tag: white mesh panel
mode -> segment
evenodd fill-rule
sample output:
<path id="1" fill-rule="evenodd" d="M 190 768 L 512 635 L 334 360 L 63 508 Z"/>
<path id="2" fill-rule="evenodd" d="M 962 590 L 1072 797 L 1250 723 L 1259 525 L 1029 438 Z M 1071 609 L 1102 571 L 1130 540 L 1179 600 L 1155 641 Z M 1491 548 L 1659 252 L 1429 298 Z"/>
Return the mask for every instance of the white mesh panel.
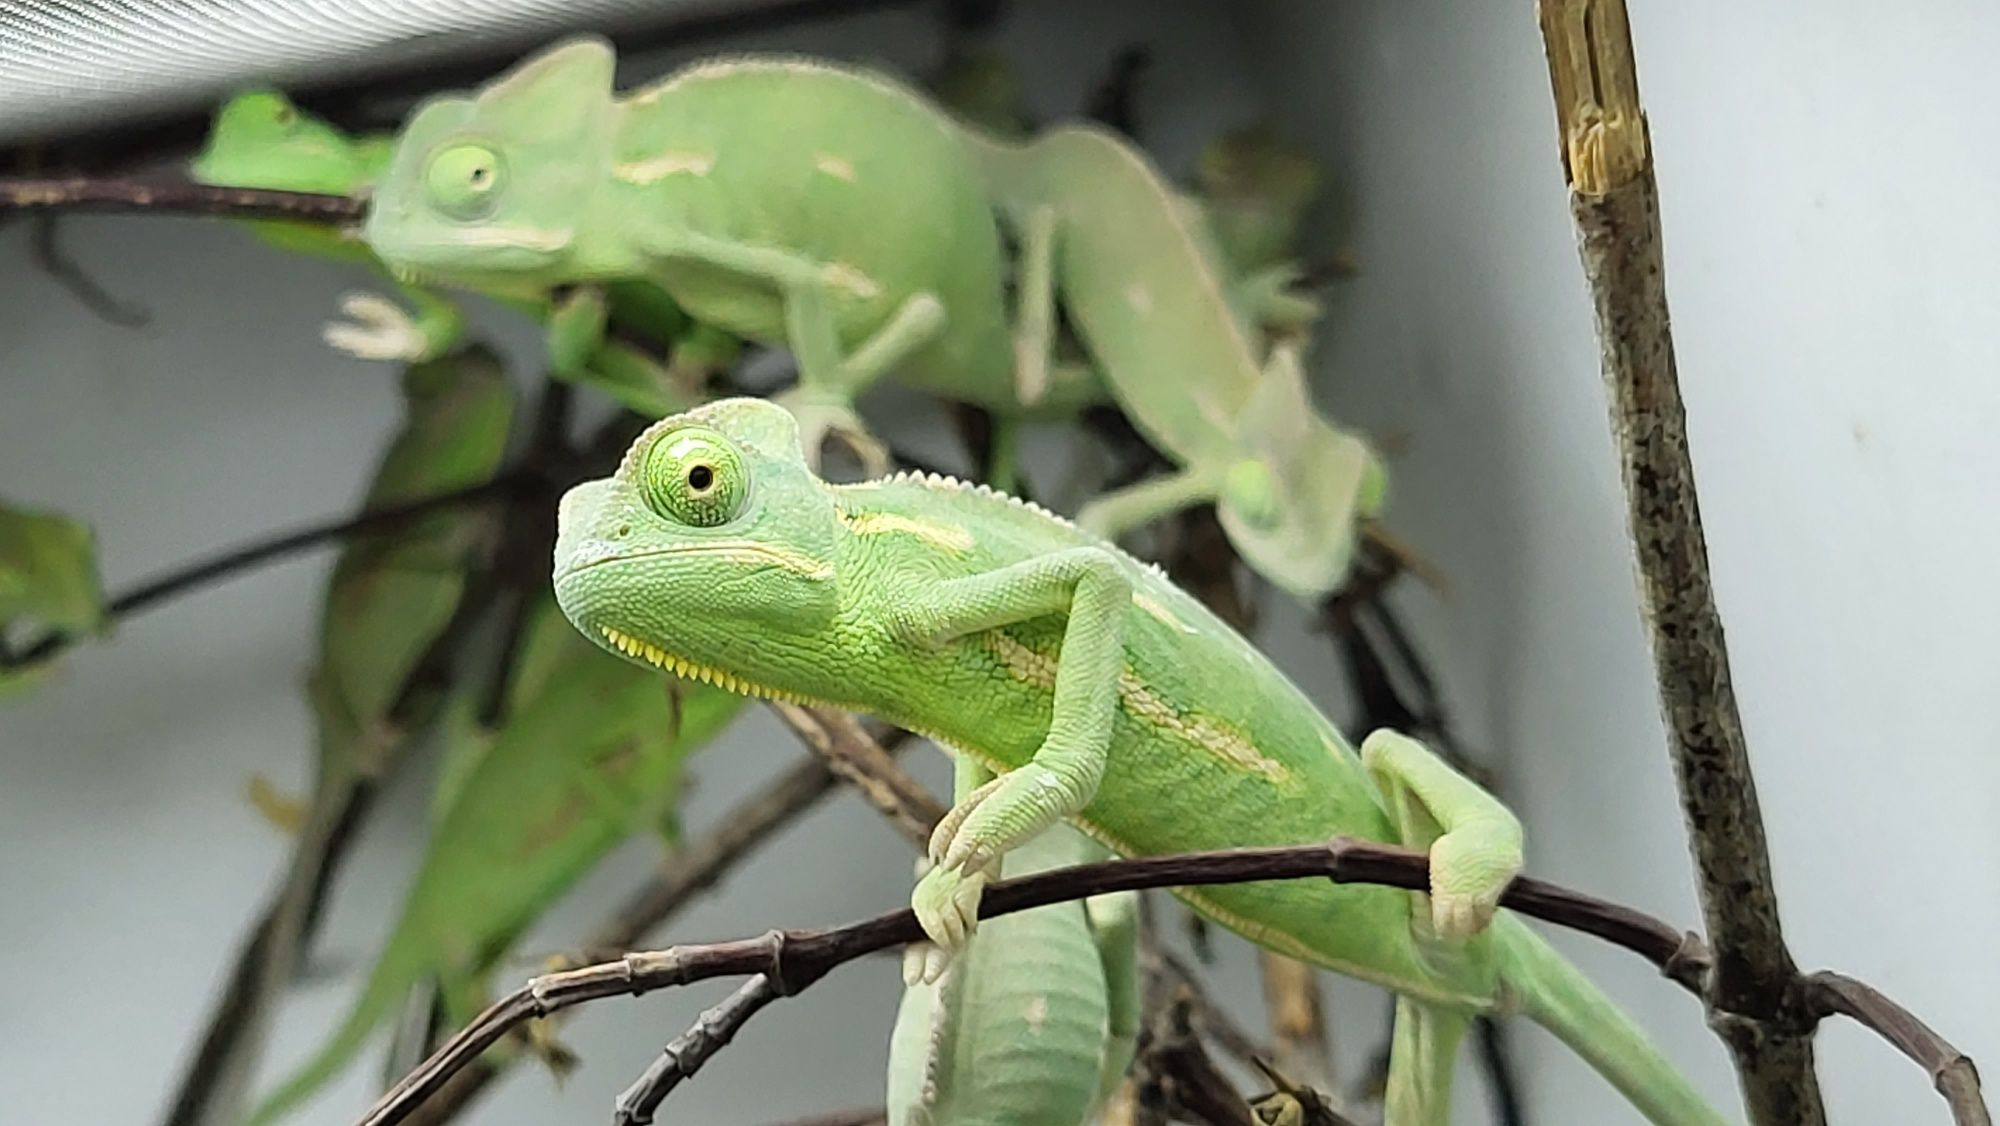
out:
<path id="1" fill-rule="evenodd" d="M 204 109 L 253 82 L 298 87 L 406 67 L 415 60 L 446 58 L 471 46 L 528 48 L 573 29 L 622 29 L 764 6 L 751 0 L 181 0 L 0 0 L 0 144 L 48 132 Z"/>

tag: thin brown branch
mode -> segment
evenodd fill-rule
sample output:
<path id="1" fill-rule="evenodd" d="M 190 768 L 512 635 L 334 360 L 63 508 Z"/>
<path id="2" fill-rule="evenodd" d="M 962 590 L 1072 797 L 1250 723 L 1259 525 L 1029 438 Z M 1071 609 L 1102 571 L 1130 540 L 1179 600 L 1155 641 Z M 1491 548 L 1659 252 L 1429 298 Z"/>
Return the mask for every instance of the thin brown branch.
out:
<path id="1" fill-rule="evenodd" d="M 1818 1015 L 1844 1015 L 1872 1030 L 1931 1075 L 1936 1089 L 1944 1097 L 1958 1126 L 1992 1126 L 1974 1061 L 1904 1007 L 1866 984 L 1836 972 L 1822 971 L 1806 977 L 1809 1000 Z"/>
<path id="2" fill-rule="evenodd" d="M 170 571 L 110 599 L 106 607 L 106 618 L 113 622 L 128 618 L 188 590 L 220 580 L 293 553 L 402 524 L 439 511 L 499 500 L 532 478 L 531 470 L 507 471 L 477 485 L 397 505 L 374 509 L 286 532 Z M 13 653 L 0 669 L 24 667 L 50 660 L 81 639 L 76 635 L 59 630 L 51 631 Z"/>
<path id="3" fill-rule="evenodd" d="M 724 813 L 713 832 L 674 854 L 657 874 L 629 897 L 616 913 L 586 939 L 582 947 L 589 957 L 607 958 L 639 944 L 741 865 L 779 830 L 838 789 L 840 779 L 816 756 L 807 756 L 755 794 Z M 458 1072 L 409 1121 L 434 1126 L 452 1120 L 508 1067 L 509 1057 L 488 1057 Z M 900 736 L 886 741 L 891 754 L 907 741 Z"/>
<path id="4" fill-rule="evenodd" d="M 520 1023 L 610 996 L 641 993 L 723 976 L 766 974 L 779 995 L 795 995 L 839 965 L 877 951 L 919 940 L 923 933 L 907 907 L 842 927 L 767 933 L 762 937 L 629 954 L 618 960 L 537 977 L 488 1009 L 388 1092 L 361 1120 L 364 1126 L 386 1126 L 403 1121 L 416 1106 Z M 994 884 L 981 902 L 982 919 L 1104 892 L 1315 877 L 1416 889 L 1428 887 L 1428 860 L 1407 850 L 1344 838 L 1325 844 L 1106 861 Z M 1698 941 L 1636 911 L 1523 876 L 1513 883 L 1501 903 L 1527 914 L 1609 939 L 1685 976 L 1705 965 Z"/>
<path id="5" fill-rule="evenodd" d="M 864 1107 L 847 1109 L 774 1123 L 769 1126 L 887 1126 L 887 1118 L 884 1107 Z"/>
<path id="6" fill-rule="evenodd" d="M 1766 1126 L 1816 1126 L 1826 1120 L 1814 1067 L 1813 1020 L 1795 964 L 1784 942 L 1757 794 L 1712 586 L 1668 319 L 1658 195 L 1623 0 L 1538 0 L 1583 267 L 1591 289 L 1641 582 L 1641 615 L 1648 628 L 1673 759 L 1700 880 L 1704 918 L 1716 951 L 1714 975 L 1705 992 L 1711 1024 L 1730 1046 L 1753 1121 Z"/>
<path id="7" fill-rule="evenodd" d="M 213 186 L 186 182 L 143 182 L 72 177 L 68 178 L 0 180 L 0 215 L 10 210 L 55 209 L 221 216 L 236 218 L 283 218 L 337 225 L 360 221 L 364 211 L 363 201 L 354 197 L 311 193 Z"/>
<path id="8" fill-rule="evenodd" d="M 656 1108 L 683 1081 L 693 1076 L 707 1060 L 728 1043 L 751 1017 L 782 995 L 770 975 L 754 976 L 723 1002 L 704 1011 L 688 1031 L 668 1044 L 657 1061 L 617 1100 L 612 1126 L 651 1126 Z"/>
<path id="9" fill-rule="evenodd" d="M 770 708 L 833 772 L 849 783 L 921 851 L 927 848 L 931 829 L 945 814 L 945 808 L 890 757 L 853 716 L 837 710 L 807 707 L 771 700 Z"/>

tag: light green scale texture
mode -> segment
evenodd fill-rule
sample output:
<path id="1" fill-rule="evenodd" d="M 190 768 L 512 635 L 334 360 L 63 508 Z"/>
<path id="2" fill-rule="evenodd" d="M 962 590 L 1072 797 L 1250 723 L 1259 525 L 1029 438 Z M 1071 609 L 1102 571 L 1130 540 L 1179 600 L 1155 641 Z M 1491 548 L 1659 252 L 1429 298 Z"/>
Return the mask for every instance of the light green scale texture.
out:
<path id="1" fill-rule="evenodd" d="M 963 950 L 987 855 L 1004 855 L 1062 816 L 1125 856 L 1321 841 L 1343 834 L 1429 850 L 1433 894 L 1305 880 L 1205 888 L 1185 896 L 1198 909 L 1263 946 L 1394 989 L 1402 997 L 1388 1108 L 1400 1126 L 1446 1122 L 1452 1057 L 1472 1014 L 1518 1010 L 1552 1029 L 1662 1125 L 1709 1126 L 1722 1121 L 1601 993 L 1520 922 L 1491 907 L 1519 864 L 1519 829 L 1501 805 L 1409 739 L 1377 732 L 1359 756 L 1278 668 L 1155 569 L 1024 502 L 945 479 L 908 476 L 855 486 L 829 487 L 807 468 L 794 419 L 781 408 L 758 400 L 727 400 L 660 422 L 638 439 L 613 477 L 575 487 L 562 501 L 555 566 L 558 602 L 583 633 L 628 656 L 745 692 L 798 698 L 869 712 L 931 735 L 1000 775 L 960 800 L 932 842 L 933 867 L 912 900 L 941 952 Z"/>

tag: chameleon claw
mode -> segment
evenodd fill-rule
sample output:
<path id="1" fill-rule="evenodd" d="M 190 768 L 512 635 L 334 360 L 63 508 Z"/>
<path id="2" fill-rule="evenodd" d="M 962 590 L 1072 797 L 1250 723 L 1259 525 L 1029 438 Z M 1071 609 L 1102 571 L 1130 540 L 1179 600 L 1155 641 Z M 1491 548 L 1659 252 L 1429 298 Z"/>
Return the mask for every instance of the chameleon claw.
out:
<path id="1" fill-rule="evenodd" d="M 891 464 L 887 447 L 872 435 L 850 405 L 843 400 L 796 387 L 779 395 L 774 400 L 793 414 L 798 424 L 800 441 L 809 467 L 819 473 L 823 461 L 822 450 L 829 436 L 836 437 L 857 459 L 866 478 L 878 477 L 888 473 Z"/>
<path id="2" fill-rule="evenodd" d="M 965 871 L 938 866 L 918 881 L 910 903 L 933 947 L 925 959 L 924 982 L 935 981 L 954 956 L 965 948 L 976 927 L 979 902 L 990 875 L 983 868 Z"/>
<path id="3" fill-rule="evenodd" d="M 322 339 L 333 347 L 361 359 L 388 361 L 416 362 L 425 358 L 430 349 L 429 342 L 412 318 L 392 302 L 375 294 L 350 293 L 343 296 L 340 303 L 341 312 L 348 319 L 331 321 L 322 327 Z"/>
<path id="4" fill-rule="evenodd" d="M 1447 835 L 1434 842 L 1429 852 L 1432 876 L 1430 897 L 1432 927 L 1441 938 L 1458 941 L 1472 937 L 1485 929 L 1497 911 L 1499 899 L 1516 872 L 1504 859 L 1483 857 L 1455 837 Z"/>

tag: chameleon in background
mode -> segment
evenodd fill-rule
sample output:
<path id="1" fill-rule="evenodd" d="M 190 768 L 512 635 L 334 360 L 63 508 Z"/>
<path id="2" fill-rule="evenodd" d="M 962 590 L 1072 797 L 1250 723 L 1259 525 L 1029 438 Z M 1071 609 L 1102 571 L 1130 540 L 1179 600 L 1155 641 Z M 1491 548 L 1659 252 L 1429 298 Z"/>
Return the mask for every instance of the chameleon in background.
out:
<path id="1" fill-rule="evenodd" d="M 788 346 L 798 365 L 798 385 L 781 396 L 800 418 L 814 458 L 825 436 L 838 434 L 874 468 L 887 460 L 854 411 L 854 398 L 884 376 L 1001 414 L 1018 414 L 999 228 L 954 122 L 915 91 L 886 76 L 801 58 L 731 57 L 693 65 L 618 98 L 613 91 L 614 53 L 604 40 L 585 36 L 546 49 L 473 93 L 430 98 L 409 117 L 369 207 L 362 237 L 399 276 L 585 289 L 616 280 L 645 280 L 662 288 L 696 319 L 749 338 Z M 1103 396 L 1093 380 L 1076 380 L 1047 388 L 1038 408 L 1059 417 Z"/>
<path id="2" fill-rule="evenodd" d="M 474 288 L 547 324 L 551 368 L 558 376 L 597 387 L 630 409 L 653 418 L 694 405 L 709 374 L 734 361 L 742 342 L 710 326 L 695 323 L 658 288 L 635 280 L 559 301 L 546 289 L 504 279 Z M 300 109 L 280 92 L 255 89 L 236 95 L 218 111 L 205 145 L 188 167 L 191 178 L 205 184 L 362 196 L 372 189 L 386 168 L 395 141 L 389 134 L 351 136 Z M 358 358 L 417 362 L 440 357 L 464 338 L 464 320 L 455 303 L 432 288 L 412 280 L 395 279 L 395 286 L 414 314 L 375 294 L 355 293 L 342 298 L 343 319 L 326 325 L 322 335 L 329 344 Z M 351 230 L 289 220 L 247 220 L 246 225 L 263 240 L 286 251 L 385 269 Z M 605 333 L 607 323 L 653 347 L 668 349 L 670 363 L 663 369 L 641 348 Z"/>
<path id="3" fill-rule="evenodd" d="M 995 777 L 960 797 L 931 839 L 932 867 L 911 899 L 930 941 L 915 978 L 934 981 L 967 945 L 992 864 L 1063 820 L 1124 856 L 1360 838 L 1427 851 L 1432 876 L 1428 893 L 1308 880 L 1178 889 L 1196 910 L 1261 946 L 1392 990 L 1398 997 L 1385 1109 L 1397 1126 L 1444 1126 L 1455 1059 L 1475 1014 L 1521 1013 L 1555 1033 L 1659 1126 L 1716 1126 L 1724 1121 L 1606 996 L 1497 899 L 1521 866 L 1521 826 L 1499 802 L 1410 738 L 1379 730 L 1356 751 L 1279 668 L 1160 572 L 1068 522 L 1006 495 L 932 475 L 903 475 L 841 487 L 823 482 L 806 463 L 798 424 L 780 405 L 732 398 L 654 424 L 634 442 L 613 476 L 576 486 L 561 499 L 554 566 L 556 599 L 579 632 L 633 661 L 736 691 L 868 713 L 926 735 Z"/>
<path id="4" fill-rule="evenodd" d="M 0 652 L 9 652 L 10 632 L 22 622 L 31 620 L 42 629 L 92 633 L 105 627 L 106 618 L 94 536 L 89 526 L 57 514 L 26 509 L 0 502 Z M 0 667 L 0 699 L 40 678 L 53 662 L 43 662 L 24 668 Z"/>
<path id="5" fill-rule="evenodd" d="M 672 837 L 685 760 L 738 715 L 743 698 L 706 685 L 672 685 L 607 655 L 574 633 L 546 595 L 531 624 L 514 677 L 504 726 L 492 733 L 478 731 L 467 694 L 458 699 L 443 723 L 454 749 L 436 803 L 443 809 L 405 905 L 358 999 L 328 1042 L 273 1091 L 249 1119 L 255 1124 L 276 1122 L 339 1072 L 415 984 L 435 974 L 446 1020 L 463 1025 L 485 1004 L 487 978 L 520 935 L 609 852 L 645 825 L 658 825 Z"/>
<path id="6" fill-rule="evenodd" d="M 1124 891 L 1044 907 L 989 921 L 938 981 L 906 985 L 891 1042 L 887 1098 L 889 1126 L 1081 1126 L 1104 1104 L 1131 1064 L 1140 1026 L 1140 983 L 1137 954 L 1138 894 Z M 1006 858 L 1005 874 L 1011 877 L 1103 859 L 1103 847 L 1066 826 L 1057 826 L 1025 843 Z M 966 794 L 988 776 L 965 763 L 957 789 Z"/>
<path id="7" fill-rule="evenodd" d="M 841 433 L 875 469 L 885 461 L 852 408 L 856 395 L 884 376 L 1010 417 L 1067 417 L 1110 392 L 1145 434 L 1186 468 L 1165 482 L 1145 482 L 1092 516 L 1103 531 L 1120 532 L 1190 503 L 1215 498 L 1246 559 L 1287 588 L 1310 598 L 1337 584 L 1351 547 L 1353 518 L 1380 500 L 1380 470 L 1363 444 L 1310 413 L 1289 417 L 1305 399 L 1295 354 L 1258 355 L 1231 299 L 1224 256 L 1191 210 L 1138 153 L 1101 130 L 1062 129 L 1024 146 L 986 140 L 912 89 L 876 72 L 800 58 L 732 57 L 693 65 L 618 98 L 613 91 L 613 52 L 603 40 L 581 37 L 550 47 L 472 94 L 432 97 L 410 116 L 370 205 L 362 237 L 398 276 L 550 288 L 642 279 L 657 284 L 700 321 L 792 350 L 800 384 L 779 399 L 799 416 L 810 459 L 827 433 Z M 1058 297 L 1097 367 L 1051 363 Z M 1017 311 L 1010 308 L 998 212 L 1022 229 Z M 1136 298 L 1132 277 L 1159 279 Z"/>

